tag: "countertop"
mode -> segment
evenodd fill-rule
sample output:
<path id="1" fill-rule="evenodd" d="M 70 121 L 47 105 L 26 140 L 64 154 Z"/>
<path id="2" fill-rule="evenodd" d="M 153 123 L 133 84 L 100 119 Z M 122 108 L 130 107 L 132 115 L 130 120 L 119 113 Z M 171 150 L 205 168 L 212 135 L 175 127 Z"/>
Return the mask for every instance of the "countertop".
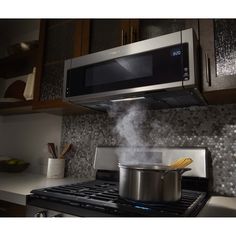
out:
<path id="1" fill-rule="evenodd" d="M 0 172 L 0 200 L 2 200 L 22 205 L 26 205 L 26 197 L 30 192 L 31 190 L 41 188 L 54 186 L 67 184 L 79 182 L 90 181 L 87 179 L 65 178 L 59 179 L 49 179 L 42 175 L 26 173 L 8 173 Z"/>
<path id="2" fill-rule="evenodd" d="M 198 215 L 200 217 L 236 217 L 236 197 L 232 197 L 216 196 L 212 196 L 208 201 Z"/>

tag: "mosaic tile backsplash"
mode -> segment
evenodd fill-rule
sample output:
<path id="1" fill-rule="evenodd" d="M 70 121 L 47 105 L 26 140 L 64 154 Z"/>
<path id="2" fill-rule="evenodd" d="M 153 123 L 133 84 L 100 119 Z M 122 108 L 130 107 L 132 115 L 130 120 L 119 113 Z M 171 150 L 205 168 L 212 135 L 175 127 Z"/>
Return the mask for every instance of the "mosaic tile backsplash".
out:
<path id="1" fill-rule="evenodd" d="M 235 75 L 236 71 L 236 66 L 235 62 L 236 58 L 236 23 L 235 19 L 217 19 L 219 20 L 214 20 L 215 44 L 216 60 L 216 70 L 217 76 L 220 76 Z"/>
<path id="2" fill-rule="evenodd" d="M 183 108 L 164 110 L 146 111 L 145 119 L 141 121 L 134 119 L 132 120 L 133 126 L 138 132 L 146 144 L 156 146 L 184 146 L 207 147 L 211 153 L 213 174 L 213 191 L 221 195 L 236 196 L 236 104 L 228 105 L 199 107 Z M 72 142 L 74 147 L 66 159 L 66 175 L 82 178 L 91 177 L 95 177 L 95 172 L 92 166 L 94 158 L 95 150 L 96 146 L 125 146 L 125 140 L 113 129 L 116 125 L 116 118 L 110 116 L 104 113 L 100 114 L 72 115 L 63 117 L 62 138 L 62 145 Z M 140 112 L 140 116 L 144 112 Z"/>
<path id="3" fill-rule="evenodd" d="M 63 79 L 64 67 L 64 63 L 62 62 L 58 62 L 60 63 L 56 63 L 44 66 L 42 82 L 41 83 L 41 95 L 40 100 L 44 101 L 45 100 L 50 100 L 61 99 Z"/>

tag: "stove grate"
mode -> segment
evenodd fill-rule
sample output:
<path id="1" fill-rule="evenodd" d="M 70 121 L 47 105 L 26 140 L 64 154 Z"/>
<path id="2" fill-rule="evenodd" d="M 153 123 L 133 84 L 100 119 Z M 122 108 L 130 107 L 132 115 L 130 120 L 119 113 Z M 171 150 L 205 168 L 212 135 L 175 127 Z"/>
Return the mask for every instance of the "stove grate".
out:
<path id="1" fill-rule="evenodd" d="M 177 202 L 147 203 L 132 201 L 125 199 L 119 197 L 118 190 L 118 183 L 114 182 L 106 182 L 98 180 L 91 182 L 67 185 L 36 190 L 33 190 L 32 193 L 33 193 L 40 197 L 40 196 L 47 197 L 56 201 L 69 201 L 73 205 L 79 204 L 86 208 L 86 206 L 90 208 L 94 206 L 97 210 L 98 207 L 105 211 L 109 211 L 113 210 L 114 214 L 126 215 L 141 216 L 187 216 L 192 214 L 196 212 L 196 208 L 200 206 L 200 202 L 206 197 L 206 193 L 199 192 L 190 190 L 183 190 L 181 199 Z"/>

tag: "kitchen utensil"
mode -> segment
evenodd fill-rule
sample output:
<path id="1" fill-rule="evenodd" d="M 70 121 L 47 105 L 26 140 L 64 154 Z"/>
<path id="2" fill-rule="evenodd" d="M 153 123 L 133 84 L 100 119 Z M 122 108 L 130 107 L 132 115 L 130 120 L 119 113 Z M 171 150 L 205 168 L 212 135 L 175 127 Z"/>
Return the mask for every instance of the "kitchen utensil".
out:
<path id="1" fill-rule="evenodd" d="M 73 144 L 67 144 L 63 147 L 65 148 L 63 149 L 60 155 L 60 158 L 64 158 L 65 154 L 71 149 L 72 145 Z"/>
<path id="2" fill-rule="evenodd" d="M 192 169 L 187 168 L 182 168 L 174 169 L 169 166 L 159 165 L 129 165 L 119 164 L 119 170 L 120 168 L 119 177 L 119 195 L 124 198 L 137 201 L 148 202 L 169 202 L 178 201 L 181 197 L 181 178 L 183 173 Z"/>
<path id="3" fill-rule="evenodd" d="M 35 81 L 36 67 L 34 67 L 32 73 L 30 74 L 28 74 L 27 79 L 26 85 L 24 91 L 23 95 L 26 100 L 32 100 L 34 95 L 34 85 Z"/>
<path id="4" fill-rule="evenodd" d="M 51 154 L 52 158 L 55 158 L 51 145 L 49 143 L 47 144 L 48 148 L 48 152 Z"/>
<path id="5" fill-rule="evenodd" d="M 193 161 L 192 159 L 187 157 L 182 157 L 184 158 L 181 158 L 170 164 L 170 166 L 172 169 L 183 168 L 184 168 L 193 162 Z"/>
<path id="6" fill-rule="evenodd" d="M 55 143 L 48 143 L 48 149 L 50 153 L 51 153 L 53 158 L 57 158 L 56 149 L 55 145 L 53 144 Z"/>

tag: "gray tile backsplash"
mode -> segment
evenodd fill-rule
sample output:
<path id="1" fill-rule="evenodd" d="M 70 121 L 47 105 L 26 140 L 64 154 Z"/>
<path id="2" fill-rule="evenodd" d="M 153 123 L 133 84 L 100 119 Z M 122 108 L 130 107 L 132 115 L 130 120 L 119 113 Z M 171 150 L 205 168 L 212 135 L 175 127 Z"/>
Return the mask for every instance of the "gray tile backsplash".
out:
<path id="1" fill-rule="evenodd" d="M 225 195 L 236 196 L 236 104 L 228 105 L 197 107 L 163 110 L 147 111 L 145 118 L 142 122 L 132 121 L 135 128 L 142 137 L 142 139 L 146 144 L 156 146 L 186 146 L 207 147 L 211 153 L 213 172 L 213 188 L 214 192 Z M 108 146 L 125 145 L 124 141 L 114 129 L 116 122 L 115 118 L 111 118 L 106 113 L 101 114 L 73 115 L 63 117 L 62 136 L 62 145 L 66 143 L 72 143 L 74 147 L 66 159 L 66 175 L 73 176 L 81 178 L 94 176 L 95 172 L 92 166 L 93 164 L 95 149 L 97 145 Z M 142 115 L 142 110 L 139 115 Z"/>
<path id="2" fill-rule="evenodd" d="M 42 101 L 47 100 L 45 101 L 50 100 L 61 99 L 63 81 L 64 69 L 64 63 L 62 62 L 52 64 L 44 65 L 43 71 L 43 75 L 41 83 L 41 93 L 40 100 Z"/>

